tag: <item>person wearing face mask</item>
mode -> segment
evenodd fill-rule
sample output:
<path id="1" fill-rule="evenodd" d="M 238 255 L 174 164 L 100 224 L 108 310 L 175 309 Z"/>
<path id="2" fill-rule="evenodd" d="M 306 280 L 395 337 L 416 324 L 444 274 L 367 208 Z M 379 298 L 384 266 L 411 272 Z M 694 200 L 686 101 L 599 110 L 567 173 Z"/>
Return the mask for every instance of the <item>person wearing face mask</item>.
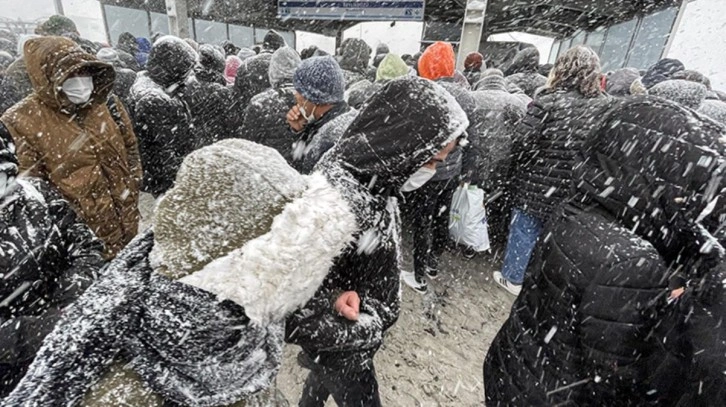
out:
<path id="1" fill-rule="evenodd" d="M 331 395 L 339 406 L 381 406 L 373 358 L 382 343 L 384 334 L 397 320 L 400 308 L 400 224 L 397 198 L 402 188 L 423 182 L 417 174 L 423 166 L 431 167 L 445 158 L 448 151 L 469 125 L 466 115 L 453 98 L 440 86 L 424 79 L 408 77 L 390 81 L 369 102 L 349 126 L 340 139 L 317 164 L 313 174 L 323 174 L 349 204 L 356 216 L 357 226 L 353 242 L 335 259 L 322 286 L 311 300 L 287 320 L 286 333 L 288 342 L 300 345 L 303 350 L 297 360 L 310 371 L 298 406 L 305 407 L 321 407 Z"/>
<path id="2" fill-rule="evenodd" d="M 293 166 L 303 173 L 309 173 L 328 149 L 332 147 L 345 130 L 352 119 L 349 113 L 351 109 L 344 100 L 345 82 L 342 71 L 333 57 L 329 56 L 309 58 L 302 62 L 295 72 L 293 79 L 296 103 L 287 114 L 287 121 L 291 130 L 294 134 L 292 149 Z"/>
<path id="3" fill-rule="evenodd" d="M 76 215 L 67 202 L 48 183 L 35 178 L 25 177 L 18 178 L 19 167 L 14 144 L 7 132 L 0 132 L 0 299 L 0 397 L 0 401 L 7 396 L 23 376 L 36 354 L 44 338 L 53 328 L 60 317 L 62 310 L 73 301 L 92 283 L 96 272 L 102 265 L 102 244 Z"/>
<path id="4" fill-rule="evenodd" d="M 105 258 L 111 258 L 137 234 L 139 217 L 138 196 L 141 177 L 141 166 L 136 138 L 131 122 L 123 105 L 117 97 L 109 95 L 114 86 L 115 72 L 111 65 L 101 62 L 93 55 L 87 54 L 72 41 L 61 37 L 42 37 L 29 40 L 24 47 L 24 57 L 34 89 L 33 93 L 5 113 L 0 120 L 15 141 L 21 170 L 29 175 L 49 181 L 70 203 L 80 216 L 106 245 Z"/>

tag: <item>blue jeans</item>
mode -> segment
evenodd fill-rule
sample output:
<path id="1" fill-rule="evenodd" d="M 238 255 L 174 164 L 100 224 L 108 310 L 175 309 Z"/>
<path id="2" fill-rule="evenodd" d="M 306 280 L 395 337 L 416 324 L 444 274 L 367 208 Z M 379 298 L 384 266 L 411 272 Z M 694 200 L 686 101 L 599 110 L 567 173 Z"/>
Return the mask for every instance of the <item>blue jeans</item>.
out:
<path id="1" fill-rule="evenodd" d="M 533 250 L 538 238 L 542 231 L 542 221 L 520 209 L 514 208 L 513 212 L 509 235 L 501 273 L 505 279 L 514 284 L 521 285 Z"/>

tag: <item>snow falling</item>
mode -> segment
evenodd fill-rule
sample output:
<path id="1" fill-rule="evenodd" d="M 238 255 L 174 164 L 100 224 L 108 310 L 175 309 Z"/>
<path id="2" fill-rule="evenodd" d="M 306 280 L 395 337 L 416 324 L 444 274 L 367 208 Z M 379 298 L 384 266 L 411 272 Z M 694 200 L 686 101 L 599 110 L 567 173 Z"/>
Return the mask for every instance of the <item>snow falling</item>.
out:
<path id="1" fill-rule="evenodd" d="M 721 16 L 726 10 L 719 0 L 564 1 L 560 0 L 361 1 L 327 2 L 196 0 L 137 1 L 125 0 L 0 0 L 0 406 L 354 406 L 726 405 L 726 176 L 726 91 Z"/>

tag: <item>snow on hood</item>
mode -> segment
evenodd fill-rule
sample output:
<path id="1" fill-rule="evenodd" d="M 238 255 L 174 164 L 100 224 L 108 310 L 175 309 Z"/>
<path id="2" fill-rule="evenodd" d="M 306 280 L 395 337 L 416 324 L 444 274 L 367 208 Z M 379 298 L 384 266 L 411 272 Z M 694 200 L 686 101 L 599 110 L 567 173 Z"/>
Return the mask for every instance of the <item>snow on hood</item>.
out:
<path id="1" fill-rule="evenodd" d="M 216 294 L 220 300 L 229 299 L 244 307 L 246 313 L 254 322 L 262 324 L 280 320 L 310 299 L 323 281 L 334 259 L 351 241 L 358 226 L 350 208 L 337 191 L 330 186 L 322 175 L 305 178 L 292 169 L 276 150 L 244 140 L 228 139 L 198 150 L 186 157 L 177 175 L 175 186 L 160 201 L 155 214 L 155 244 L 150 257 L 152 265 L 158 273 Z"/>
<path id="2" fill-rule="evenodd" d="M 356 218 L 348 204 L 337 190 L 333 188 L 322 174 L 318 173 L 306 177 L 308 188 L 301 197 L 286 205 L 282 213 L 275 218 L 269 232 L 249 242 L 225 256 L 212 262 L 199 271 L 179 280 L 215 294 L 221 299 L 229 299 L 244 307 L 247 315 L 253 322 L 262 325 L 281 320 L 311 299 L 322 283 L 335 259 L 353 240 L 353 236 L 358 230 Z"/>
<path id="3" fill-rule="evenodd" d="M 350 126 L 332 152 L 325 156 L 325 160 L 336 160 L 345 168 L 350 171 L 366 186 L 375 177 L 377 188 L 394 188 L 398 190 L 412 174 L 420 168 L 448 143 L 464 134 L 469 125 L 468 117 L 452 95 L 438 84 L 421 78 L 404 77 L 389 82 L 369 100 L 364 108 Z"/>
<path id="4" fill-rule="evenodd" d="M 697 110 L 706 98 L 708 91 L 705 85 L 699 83 L 683 80 L 667 80 L 657 84 L 648 90 L 648 94 L 661 97 L 670 100 L 690 109 Z"/>
<path id="5" fill-rule="evenodd" d="M 166 88 L 172 85 L 182 83 L 193 70 L 197 62 L 198 55 L 194 49 L 185 41 L 177 37 L 167 35 L 159 38 L 153 45 L 149 55 L 146 67 L 150 78 L 155 82 Z"/>
<path id="6" fill-rule="evenodd" d="M 292 83 L 293 78 L 295 71 L 300 64 L 301 60 L 297 52 L 293 49 L 287 46 L 285 46 L 277 50 L 272 56 L 269 67 L 269 81 L 273 88 L 285 83 Z"/>

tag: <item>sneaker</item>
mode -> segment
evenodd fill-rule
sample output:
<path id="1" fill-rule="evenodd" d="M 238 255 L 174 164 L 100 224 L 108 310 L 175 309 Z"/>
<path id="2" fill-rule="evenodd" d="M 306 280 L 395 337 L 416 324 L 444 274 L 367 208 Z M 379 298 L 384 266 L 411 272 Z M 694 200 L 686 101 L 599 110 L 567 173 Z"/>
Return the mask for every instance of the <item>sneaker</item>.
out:
<path id="1" fill-rule="evenodd" d="M 431 280 L 435 280 L 438 278 L 439 274 L 438 270 L 434 268 L 427 267 L 426 269 L 426 273 L 427 277 Z"/>
<path id="2" fill-rule="evenodd" d="M 470 247 L 466 247 L 462 252 L 463 257 L 468 260 L 470 260 L 477 256 L 478 253 L 472 248 Z"/>
<path id="3" fill-rule="evenodd" d="M 493 274 L 494 281 L 501 287 L 511 294 L 517 296 L 520 294 L 522 286 L 510 282 L 505 278 L 503 276 L 500 271 L 495 271 Z"/>
<path id="4" fill-rule="evenodd" d="M 420 281 L 416 278 L 415 273 L 412 272 L 402 271 L 402 279 L 406 285 L 407 285 L 415 291 L 421 294 L 425 294 L 427 291 L 427 285 L 426 281 Z"/>

